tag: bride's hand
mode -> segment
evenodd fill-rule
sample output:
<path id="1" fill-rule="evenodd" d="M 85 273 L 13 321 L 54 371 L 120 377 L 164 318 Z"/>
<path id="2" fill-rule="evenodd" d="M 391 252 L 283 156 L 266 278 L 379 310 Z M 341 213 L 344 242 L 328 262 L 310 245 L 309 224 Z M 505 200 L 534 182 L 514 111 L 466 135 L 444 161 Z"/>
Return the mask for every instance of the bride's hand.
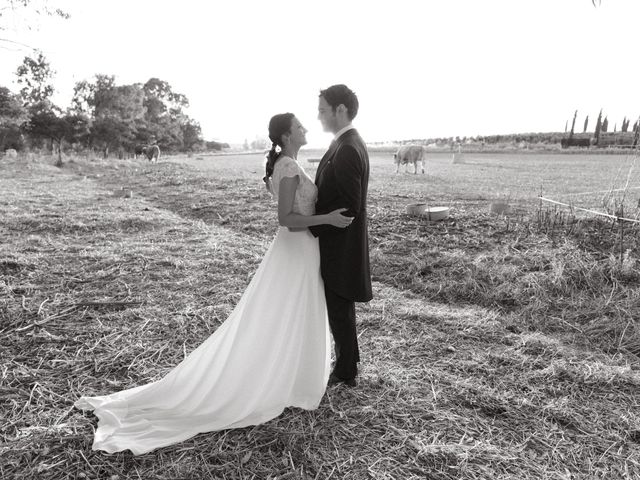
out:
<path id="1" fill-rule="evenodd" d="M 327 223 L 331 225 L 335 226 L 339 228 L 345 228 L 349 226 L 353 221 L 354 217 L 350 217 L 340 214 L 348 210 L 345 208 L 341 208 L 333 211 L 327 214 Z"/>

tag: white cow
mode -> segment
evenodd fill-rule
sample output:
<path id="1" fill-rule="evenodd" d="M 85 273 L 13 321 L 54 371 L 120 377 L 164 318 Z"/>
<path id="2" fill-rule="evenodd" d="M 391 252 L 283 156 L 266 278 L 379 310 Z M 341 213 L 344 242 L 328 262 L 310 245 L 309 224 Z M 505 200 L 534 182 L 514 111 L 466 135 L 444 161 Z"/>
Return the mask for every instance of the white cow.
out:
<path id="1" fill-rule="evenodd" d="M 422 174 L 425 174 L 424 162 L 425 164 L 425 147 L 421 145 L 405 145 L 400 147 L 394 155 L 394 160 L 396 164 L 396 173 L 398 173 L 401 164 L 405 164 L 405 172 L 407 171 L 409 163 L 414 163 L 414 174 L 417 174 L 418 162 L 421 163 Z"/>

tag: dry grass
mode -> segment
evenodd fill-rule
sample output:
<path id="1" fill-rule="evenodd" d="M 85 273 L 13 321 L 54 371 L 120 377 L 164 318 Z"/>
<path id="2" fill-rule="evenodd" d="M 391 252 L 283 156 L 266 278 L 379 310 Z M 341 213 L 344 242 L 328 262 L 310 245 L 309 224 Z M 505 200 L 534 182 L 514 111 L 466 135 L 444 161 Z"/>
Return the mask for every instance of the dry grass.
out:
<path id="1" fill-rule="evenodd" d="M 71 407 L 78 395 L 106 393 L 157 379 L 215 330 L 234 306 L 275 232 L 273 205 L 259 181 L 259 163 L 254 159 L 209 159 L 209 173 L 170 163 L 74 161 L 61 170 L 38 162 L 1 163 L 0 190 L 8 201 L 0 202 L 0 401 L 3 407 L 0 422 L 0 478 L 227 479 L 451 479 L 640 478 L 640 370 L 638 334 L 638 253 L 633 234 L 627 235 L 627 257 L 621 264 L 615 255 L 616 232 L 588 222 L 571 231 L 563 221 L 547 232 L 536 223 L 537 205 L 528 206 L 521 184 L 537 195 L 535 159 L 520 159 L 523 168 L 508 176 L 513 164 L 471 156 L 463 166 L 449 164 L 436 160 L 427 176 L 393 175 L 393 165 L 374 160 L 371 189 L 371 237 L 376 299 L 358 311 L 363 360 L 358 389 L 331 388 L 317 411 L 288 410 L 279 418 L 257 427 L 207 434 L 136 458 L 128 452 L 110 455 L 90 450 L 96 419 Z M 452 205 L 454 216 L 445 223 L 430 223 L 403 215 L 403 204 L 413 197 Z M 517 192 L 513 217 L 489 216 L 488 200 L 503 192 Z M 114 195 L 123 187 L 133 190 L 132 199 Z"/>

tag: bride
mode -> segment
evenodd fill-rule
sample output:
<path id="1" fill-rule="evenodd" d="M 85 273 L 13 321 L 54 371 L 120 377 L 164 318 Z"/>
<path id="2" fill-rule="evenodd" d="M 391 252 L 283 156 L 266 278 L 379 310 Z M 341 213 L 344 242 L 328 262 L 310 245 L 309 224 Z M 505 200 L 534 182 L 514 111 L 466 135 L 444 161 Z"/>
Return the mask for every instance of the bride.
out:
<path id="1" fill-rule="evenodd" d="M 185 440 L 199 433 L 261 424 L 280 415 L 287 406 L 311 410 L 317 408 L 326 389 L 330 366 L 330 340 L 323 284 L 321 277 L 318 240 L 307 230 L 309 226 L 328 224 L 343 228 L 350 225 L 352 218 L 341 215 L 343 208 L 324 215 L 314 215 L 317 187 L 297 162 L 298 151 L 306 142 L 306 130 L 292 112 L 272 116 L 269 125 L 269 136 L 274 145 L 267 156 L 265 183 L 278 201 L 279 230 L 242 297 L 226 321 L 206 340 L 159 381 L 103 396 L 82 397 L 74 403 L 77 408 L 92 411 L 99 419 L 92 449 L 111 453 L 128 449 L 137 455 Z"/>

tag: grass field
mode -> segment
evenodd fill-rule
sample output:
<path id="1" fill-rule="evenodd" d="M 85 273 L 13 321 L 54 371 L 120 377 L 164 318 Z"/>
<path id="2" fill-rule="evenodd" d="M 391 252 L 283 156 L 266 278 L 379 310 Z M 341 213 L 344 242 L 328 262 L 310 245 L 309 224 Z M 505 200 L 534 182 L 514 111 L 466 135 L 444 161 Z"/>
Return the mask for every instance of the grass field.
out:
<path id="1" fill-rule="evenodd" d="M 72 408 L 77 396 L 108 393 L 158 379 L 216 329 L 234 307 L 277 229 L 274 203 L 262 185 L 262 160 L 260 155 L 177 157 L 153 165 L 140 161 L 69 160 L 58 169 L 49 158 L 0 160 L 0 478 L 12 479 L 412 479 L 640 479 L 640 235 L 637 227 L 582 213 L 539 203 L 537 194 L 578 206 L 612 212 L 623 204 L 625 218 L 638 217 L 640 176 L 634 156 L 598 155 L 467 154 L 463 164 L 452 165 L 449 154 L 431 154 L 426 175 L 396 174 L 389 152 L 372 154 L 369 206 L 374 301 L 357 306 L 362 360 L 358 389 L 330 388 L 317 411 L 288 410 L 275 420 L 256 427 L 208 434 L 136 458 L 129 451 L 111 455 L 90 450 L 96 418 Z M 451 218 L 436 223 L 404 214 L 405 204 L 418 201 L 451 207 Z M 490 214 L 490 201 L 507 198 L 513 208 L 508 216 Z M 318 152 L 303 152 L 299 162 L 313 175 Z M 607 192 L 627 186 L 624 196 Z"/>

